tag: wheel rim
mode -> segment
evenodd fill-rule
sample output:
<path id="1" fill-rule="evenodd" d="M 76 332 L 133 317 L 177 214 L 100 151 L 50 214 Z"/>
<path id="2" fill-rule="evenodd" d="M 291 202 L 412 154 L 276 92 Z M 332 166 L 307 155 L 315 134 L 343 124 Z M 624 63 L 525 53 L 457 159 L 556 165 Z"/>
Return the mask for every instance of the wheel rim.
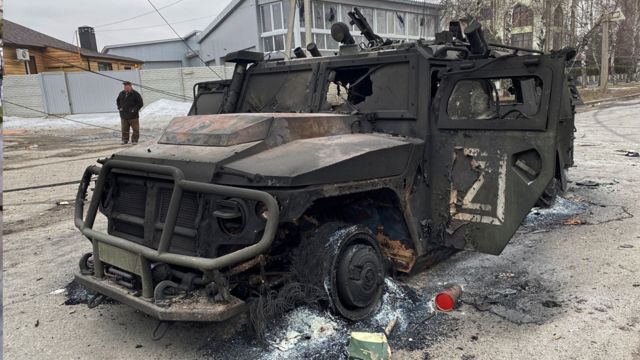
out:
<path id="1" fill-rule="evenodd" d="M 366 308 L 374 304 L 377 300 L 376 296 L 382 283 L 382 267 L 378 257 L 372 247 L 360 244 L 356 244 L 348 247 L 343 253 L 339 260 L 336 275 L 336 283 L 339 297 L 344 306 L 351 308 Z"/>

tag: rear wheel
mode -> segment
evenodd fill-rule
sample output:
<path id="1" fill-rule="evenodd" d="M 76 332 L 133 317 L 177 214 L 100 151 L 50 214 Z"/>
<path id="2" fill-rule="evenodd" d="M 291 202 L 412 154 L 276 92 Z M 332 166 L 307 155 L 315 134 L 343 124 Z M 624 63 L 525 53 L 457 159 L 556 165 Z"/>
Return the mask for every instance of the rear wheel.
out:
<path id="1" fill-rule="evenodd" d="M 342 223 L 328 223 L 321 226 L 309 237 L 303 241 L 297 258 L 294 262 L 294 271 L 303 277 L 308 277 L 303 280 L 324 289 L 328 297 L 330 306 L 333 311 L 350 320 L 358 320 L 368 317 L 378 308 L 384 289 L 385 268 L 380 248 L 371 231 L 363 225 L 346 225 Z"/>

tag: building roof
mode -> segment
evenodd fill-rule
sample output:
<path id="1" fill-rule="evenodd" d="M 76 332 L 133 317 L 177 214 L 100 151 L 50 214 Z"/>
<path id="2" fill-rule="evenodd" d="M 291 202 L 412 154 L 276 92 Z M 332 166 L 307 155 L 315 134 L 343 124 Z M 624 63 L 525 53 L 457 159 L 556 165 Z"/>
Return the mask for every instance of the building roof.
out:
<path id="1" fill-rule="evenodd" d="M 194 30 L 189 33 L 180 39 L 181 38 L 175 38 L 155 40 L 150 41 L 138 42 L 128 43 L 109 45 L 103 47 L 102 54 L 111 49 L 126 47 L 145 45 L 165 43 L 180 41 L 182 41 L 182 39 L 186 40 L 200 33 L 200 30 Z"/>
<path id="2" fill-rule="evenodd" d="M 197 41 L 200 43 L 220 24 L 245 0 L 232 0 L 212 22 L 200 33 Z M 386 0 L 387 2 L 415 6 L 422 6 L 437 9 L 441 9 L 444 7 L 439 4 L 439 0 Z"/>
<path id="3" fill-rule="evenodd" d="M 72 52 L 77 52 L 79 47 L 74 45 L 57 39 L 5 19 L 4 20 L 3 37 L 4 43 L 19 46 L 46 48 L 44 47 L 51 47 Z M 138 63 L 143 63 L 143 61 L 137 59 L 109 54 L 105 54 L 82 48 L 79 51 L 82 56 L 89 57 L 93 57 L 116 60 Z"/>

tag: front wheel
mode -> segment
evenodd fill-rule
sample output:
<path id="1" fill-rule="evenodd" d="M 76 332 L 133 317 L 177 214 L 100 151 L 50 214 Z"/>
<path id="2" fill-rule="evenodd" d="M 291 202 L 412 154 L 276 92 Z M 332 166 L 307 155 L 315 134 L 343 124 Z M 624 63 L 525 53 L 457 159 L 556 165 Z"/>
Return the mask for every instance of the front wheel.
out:
<path id="1" fill-rule="evenodd" d="M 380 248 L 372 233 L 367 227 L 360 225 L 346 225 L 342 223 L 326 223 L 315 230 L 313 234 L 302 241 L 295 267 L 305 267 L 304 273 L 311 275 L 305 282 L 309 282 L 324 289 L 328 297 L 330 306 L 333 311 L 350 320 L 359 320 L 370 316 L 379 306 L 384 289 L 385 268 Z M 316 260 L 318 268 L 314 269 L 308 269 Z"/>
<path id="2" fill-rule="evenodd" d="M 542 208 L 548 208 L 552 207 L 557 199 L 558 195 L 562 192 L 559 180 L 557 178 L 553 177 L 547 185 L 534 206 Z"/>

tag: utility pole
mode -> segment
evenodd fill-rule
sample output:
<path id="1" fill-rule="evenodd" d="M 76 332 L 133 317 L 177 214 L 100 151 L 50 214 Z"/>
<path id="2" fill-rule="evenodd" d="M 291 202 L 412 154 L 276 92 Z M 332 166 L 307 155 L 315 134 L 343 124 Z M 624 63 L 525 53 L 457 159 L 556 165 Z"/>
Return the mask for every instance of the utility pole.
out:
<path id="1" fill-rule="evenodd" d="M 609 28 L 611 22 L 619 22 L 625 20 L 625 16 L 620 9 L 617 9 L 613 12 L 608 14 L 604 14 L 602 18 L 602 55 L 601 62 L 600 85 L 600 91 L 604 93 L 607 89 L 608 84 L 609 62 Z"/>
<path id="2" fill-rule="evenodd" d="M 603 16 L 602 23 L 602 38 L 601 43 L 602 46 L 601 55 L 600 89 L 601 92 L 606 92 L 608 83 L 609 63 L 609 30 L 610 16 L 607 14 Z"/>
<path id="3" fill-rule="evenodd" d="M 304 11 L 305 33 L 305 46 L 312 42 L 313 42 L 312 31 L 312 15 L 311 0 L 304 0 Z"/>
<path id="4" fill-rule="evenodd" d="M 297 9 L 296 5 L 297 1 L 295 0 L 290 0 L 290 9 L 288 17 L 288 27 L 285 52 L 289 58 L 291 58 L 291 54 L 294 32 L 294 25 L 296 10 Z"/>

